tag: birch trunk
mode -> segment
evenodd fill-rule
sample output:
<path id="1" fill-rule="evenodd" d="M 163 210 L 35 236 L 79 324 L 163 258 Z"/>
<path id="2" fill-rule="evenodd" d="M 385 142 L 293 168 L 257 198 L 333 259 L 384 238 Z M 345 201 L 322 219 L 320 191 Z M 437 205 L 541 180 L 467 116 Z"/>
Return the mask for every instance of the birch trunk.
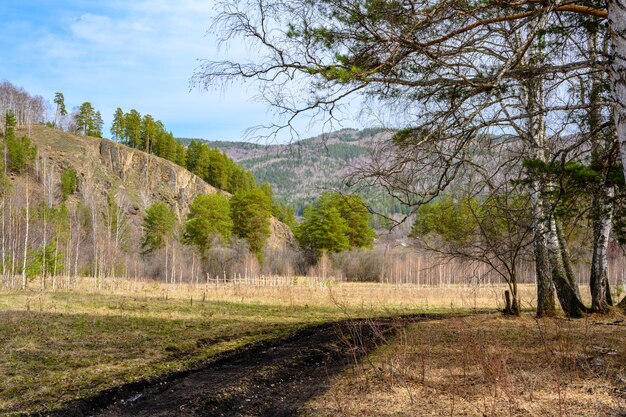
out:
<path id="1" fill-rule="evenodd" d="M 548 212 L 549 207 L 545 203 L 546 181 L 530 171 L 529 175 L 536 177 L 532 179 L 531 197 L 533 224 L 533 239 L 536 273 L 537 295 L 537 317 L 555 316 L 556 312 L 554 297 L 554 284 L 551 277 L 552 273 L 547 240 L 549 229 L 549 225 L 547 221 L 550 216 Z M 529 157 L 545 163 L 548 159 L 548 153 L 546 143 L 545 101 L 544 80 L 540 77 L 531 77 L 522 84 L 524 106 L 528 116 L 528 129 Z M 540 65 L 543 61 L 543 54 L 541 42 L 538 38 L 533 44 L 530 50 L 529 66 Z"/>
<path id="2" fill-rule="evenodd" d="M 608 170 L 616 162 L 612 150 L 615 143 L 615 138 L 613 134 L 605 134 L 602 129 L 603 121 L 600 104 L 602 98 L 603 80 L 599 72 L 592 72 L 591 77 L 591 88 L 589 98 L 590 109 L 588 118 L 589 130 L 591 134 L 591 166 L 600 171 L 600 178 L 593 188 L 593 196 L 591 213 L 593 233 L 593 250 L 590 277 L 590 287 L 592 299 L 591 311 L 606 313 L 612 303 L 609 286 L 608 275 L 608 248 L 614 210 L 613 202 L 614 194 L 614 189 L 608 182 Z M 590 28 L 589 48 L 591 61 L 596 61 L 601 47 L 606 53 L 607 45 L 606 40 L 599 39 L 598 32 L 599 32 L 597 24 Z"/>
<path id="3" fill-rule="evenodd" d="M 614 111 L 613 116 L 620 149 L 620 153 L 624 175 L 626 176 L 626 0 L 610 0 L 608 3 L 608 11 L 609 31 L 611 39 L 611 64 L 609 72 L 610 82 L 612 91 Z M 626 297 L 617 305 L 626 311 Z"/>
<path id="4" fill-rule="evenodd" d="M 612 221 L 613 208 L 611 200 L 613 196 L 613 190 L 609 187 L 604 187 L 594 199 L 594 206 L 592 210 L 593 222 L 593 235 L 594 237 L 592 261 L 590 279 L 590 287 L 592 299 L 592 310 L 596 312 L 608 312 L 610 295 L 608 287 L 608 247 Z"/>
<path id="5" fill-rule="evenodd" d="M 559 226 L 553 213 L 551 213 L 549 219 L 549 226 L 547 239 L 548 243 L 548 251 L 553 281 L 560 304 L 563 310 L 568 317 L 581 317 L 585 314 L 587 310 L 581 300 L 576 287 L 572 285 L 570 273 L 568 271 L 569 256 L 566 250 L 563 246 L 562 235 L 559 230 Z"/>
<path id="6" fill-rule="evenodd" d="M 552 281 L 546 241 L 547 231 L 545 225 L 545 212 L 540 194 L 540 187 L 538 181 L 533 182 L 533 189 L 531 197 L 532 205 L 533 229 L 533 240 L 536 274 L 537 296 L 537 317 L 549 317 L 556 315 L 556 309 L 554 297 L 554 287 Z"/>
<path id="7" fill-rule="evenodd" d="M 626 178 L 626 0 L 610 0 L 608 3 L 608 14 L 609 28 L 611 40 L 611 64 L 609 72 L 611 88 L 612 88 L 614 111 L 614 121 L 620 149 L 623 171 Z"/>
<path id="8" fill-rule="evenodd" d="M 29 195 L 28 182 L 26 185 L 26 226 L 24 244 L 24 255 L 23 259 L 22 278 L 22 289 L 25 289 L 27 284 L 26 275 L 26 267 L 28 251 L 28 246 L 29 224 Z"/>

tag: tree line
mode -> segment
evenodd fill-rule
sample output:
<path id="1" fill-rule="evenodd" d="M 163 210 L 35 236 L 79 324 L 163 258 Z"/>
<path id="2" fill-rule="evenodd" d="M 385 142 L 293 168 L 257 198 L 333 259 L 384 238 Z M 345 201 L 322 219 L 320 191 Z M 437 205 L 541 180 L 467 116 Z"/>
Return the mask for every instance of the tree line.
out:
<path id="1" fill-rule="evenodd" d="M 270 197 L 258 188 L 248 190 L 240 189 L 230 198 L 223 194 L 200 195 L 196 196 L 190 206 L 189 211 L 178 234 L 176 230 L 176 217 L 166 204 L 162 202 L 155 202 L 146 211 L 143 224 L 142 253 L 147 255 L 165 247 L 169 240 L 176 239 L 194 248 L 205 259 L 209 254 L 210 250 L 216 247 L 230 244 L 231 237 L 235 236 L 246 241 L 250 250 L 262 261 L 266 244 L 271 232 L 270 228 L 271 202 Z"/>
<path id="2" fill-rule="evenodd" d="M 277 259 L 266 252 L 272 215 L 294 230 L 299 228 L 292 207 L 275 201 L 272 188 L 267 182 L 257 185 L 250 173 L 246 172 L 225 155 L 201 142 L 192 142 L 189 151 L 183 147 L 184 165 L 189 161 L 194 172 L 233 193 L 232 198 L 222 193 L 197 196 L 192 203 L 188 214 L 180 221 L 164 202 L 155 202 L 147 208 L 140 230 L 135 227 L 128 212 L 128 196 L 123 188 L 108 191 L 104 201 L 96 194 L 87 177 L 79 182 L 76 170 L 70 166 L 60 169 L 50 165 L 44 150 L 39 150 L 27 135 L 16 135 L 17 121 L 12 111 L 7 111 L 4 116 L 2 187 L 2 262 L 3 284 L 13 288 L 31 286 L 34 279 L 39 279 L 41 287 L 64 285 L 70 287 L 80 276 L 91 276 L 98 287 L 112 277 L 138 275 L 160 276 L 171 282 L 180 282 L 190 274 L 197 279 L 205 272 L 231 274 L 248 267 L 248 254 L 253 254 L 255 267 L 272 271 L 305 271 L 308 264 L 316 262 L 322 252 L 336 252 L 353 247 L 355 228 L 345 223 L 356 217 L 349 213 L 350 205 L 358 205 L 362 220 L 368 228 L 369 212 L 364 217 L 362 200 L 340 199 L 339 195 L 325 197 L 320 205 L 326 207 L 330 201 L 343 216 L 338 223 L 333 218 L 326 233 L 335 233 L 331 225 L 338 224 L 343 235 L 338 246 L 325 245 L 323 234 L 306 238 L 311 257 L 307 260 L 299 258 L 297 247 L 287 248 L 288 260 Z M 172 143 L 181 144 L 156 121 L 156 130 L 144 132 L 146 126 L 150 129 L 151 118 L 145 116 L 133 144 L 144 150 L 146 145 L 154 155 Z M 87 101 L 71 116 L 82 124 L 78 133 L 90 136 L 100 136 L 101 117 Z M 62 92 L 53 97 L 57 107 L 54 121 L 49 125 L 64 129 L 63 118 L 68 116 Z M 306 232 L 298 233 L 298 237 L 312 235 L 318 226 L 307 220 Z M 126 131 L 117 130 L 122 136 L 115 137 L 124 143 L 131 143 Z M 129 120 L 137 119 L 131 110 Z"/>
<path id="3" fill-rule="evenodd" d="M 197 86 L 211 88 L 217 84 L 252 79 L 259 82 L 261 96 L 284 117 L 271 125 L 269 135 L 294 128 L 294 120 L 312 116 L 322 123 L 334 123 L 342 105 L 361 93 L 380 116 L 401 128 L 391 141 L 379 147 L 371 164 L 360 168 L 349 181 L 353 184 L 380 186 L 420 218 L 415 234 L 438 232 L 439 242 L 429 242 L 434 251 L 486 263 L 499 270 L 514 269 L 523 248 L 530 247 L 536 270 L 538 316 L 556 315 L 555 297 L 566 315 L 578 318 L 589 312 L 606 313 L 614 303 L 607 277 L 608 243 L 618 241 L 626 167 L 626 36 L 626 1 L 485 1 L 451 2 L 443 0 L 392 1 L 332 0 L 314 4 L 304 1 L 265 0 L 224 3 L 215 21 L 225 41 L 240 36 L 263 53 L 256 62 L 206 61 L 193 77 Z M 586 215 L 593 229 L 590 273 L 591 307 L 583 303 L 574 273 L 565 222 Z M 447 196 L 461 205 L 455 231 L 427 227 L 431 214 L 420 208 Z M 514 273 L 503 273 L 513 292 L 512 313 L 520 312 Z M 527 203 L 528 212 L 518 205 Z"/>

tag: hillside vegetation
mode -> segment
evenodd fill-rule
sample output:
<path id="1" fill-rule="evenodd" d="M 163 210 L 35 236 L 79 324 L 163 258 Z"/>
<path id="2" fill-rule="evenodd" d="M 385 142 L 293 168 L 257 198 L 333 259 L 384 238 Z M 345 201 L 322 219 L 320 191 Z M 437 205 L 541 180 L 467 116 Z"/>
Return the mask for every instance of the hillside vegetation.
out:
<path id="1" fill-rule="evenodd" d="M 200 195 L 228 195 L 177 164 L 109 140 L 72 134 L 41 125 L 32 125 L 29 129 L 8 133 L 5 139 L 9 146 L 9 176 L 4 186 L 2 265 L 3 281 L 6 286 L 56 286 L 62 283 L 67 287 L 80 276 L 92 276 L 98 283 L 108 277 L 149 276 L 171 280 L 196 279 L 204 273 L 201 254 L 181 244 L 178 236 L 194 199 Z M 173 216 L 170 235 L 149 253 L 141 250 L 147 231 L 144 216 L 147 209 L 156 203 L 163 203 Z M 264 223 L 263 241 L 254 240 L 255 251 L 283 251 L 294 246 L 294 240 L 288 227 L 272 217 L 268 200 Z M 248 260 L 249 236 L 235 234 L 232 239 L 213 245 L 226 256 L 233 250 L 241 255 L 228 264 L 221 263 L 219 272 L 231 274 L 234 263 L 243 265 Z"/>
<path id="2" fill-rule="evenodd" d="M 258 143 L 218 141 L 206 141 L 204 142 L 223 151 L 230 157 L 252 173 L 257 182 L 269 182 L 277 199 L 293 206 L 296 212 L 301 215 L 306 207 L 319 197 L 323 192 L 340 190 L 346 192 L 355 191 L 346 186 L 346 178 L 369 162 L 371 153 L 381 144 L 391 138 L 393 131 L 385 129 L 366 129 L 362 130 L 345 129 L 284 145 L 278 144 L 265 145 Z M 357 191 L 365 198 L 367 204 L 376 211 L 387 215 L 406 212 L 406 208 L 395 202 L 381 190 L 370 188 L 362 188 Z M 191 143 L 192 139 L 182 139 L 183 143 Z"/>

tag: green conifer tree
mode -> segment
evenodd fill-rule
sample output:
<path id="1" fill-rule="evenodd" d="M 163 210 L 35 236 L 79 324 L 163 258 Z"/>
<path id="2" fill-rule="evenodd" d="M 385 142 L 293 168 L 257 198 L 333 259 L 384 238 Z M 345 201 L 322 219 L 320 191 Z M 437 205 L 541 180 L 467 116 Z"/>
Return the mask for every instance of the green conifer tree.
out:
<path id="1" fill-rule="evenodd" d="M 210 248 L 212 236 L 218 235 L 227 241 L 230 239 L 233 229 L 233 222 L 231 218 L 229 201 L 226 196 L 219 194 L 214 194 L 210 195 L 198 195 L 192 202 L 183 230 L 183 243 L 190 245 L 195 246 L 201 254 L 206 254 Z"/>
<path id="2" fill-rule="evenodd" d="M 233 196 L 231 200 L 231 214 L 234 226 L 233 229 L 234 234 L 246 240 L 251 251 L 257 254 L 260 260 L 262 258 L 265 245 L 271 233 L 270 228 L 271 204 L 270 200 L 262 190 L 256 188 L 249 190 L 239 189 Z"/>
<path id="3" fill-rule="evenodd" d="M 122 109 L 118 107 L 113 115 L 113 119 L 111 127 L 111 133 L 114 139 L 118 141 L 125 138 L 125 117 L 124 113 Z"/>
<path id="4" fill-rule="evenodd" d="M 126 143 L 129 146 L 135 148 L 140 148 L 142 144 L 141 141 L 141 116 L 139 112 L 135 109 L 131 109 L 124 117 L 124 124 Z"/>
<path id="5" fill-rule="evenodd" d="M 56 104 L 55 119 L 54 123 L 57 128 L 61 127 L 60 126 L 60 118 L 63 116 L 67 115 L 67 112 L 66 107 L 64 101 L 64 97 L 63 93 L 59 92 L 56 92 L 55 95 L 53 102 Z"/>
<path id="6" fill-rule="evenodd" d="M 141 244 L 143 254 L 149 254 L 161 248 L 166 244 L 167 240 L 172 238 L 174 234 L 174 227 L 176 223 L 176 216 L 164 202 L 154 202 L 146 211 L 142 225 L 143 233 Z"/>

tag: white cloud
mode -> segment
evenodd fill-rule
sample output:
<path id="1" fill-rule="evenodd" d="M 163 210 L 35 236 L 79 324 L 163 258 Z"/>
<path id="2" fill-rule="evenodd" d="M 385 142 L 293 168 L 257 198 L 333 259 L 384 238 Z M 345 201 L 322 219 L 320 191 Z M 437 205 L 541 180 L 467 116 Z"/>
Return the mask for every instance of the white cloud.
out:
<path id="1" fill-rule="evenodd" d="M 253 101 L 256 91 L 247 85 L 230 87 L 226 93 L 189 91 L 189 79 L 199 64 L 198 58 L 218 59 L 216 40 L 207 34 L 214 11 L 214 2 L 199 0 L 182 0 L 175 2 L 163 0 L 115 1 L 85 10 L 63 9 L 58 27 L 44 27 L 20 46 L 21 54 L 29 59 L 27 72 L 16 73 L 14 81 L 30 88 L 45 86 L 43 91 L 33 89 L 32 93 L 43 94 L 49 97 L 56 91 L 64 92 L 68 105 L 72 106 L 88 100 L 101 110 L 105 121 L 110 121 L 115 108 L 119 106 L 126 110 L 133 108 L 160 119 L 179 136 L 201 136 L 233 140 L 241 137 L 246 128 L 268 122 L 270 117 L 264 105 Z M 227 51 L 229 56 L 248 57 L 254 52 L 238 43 L 232 43 Z"/>

